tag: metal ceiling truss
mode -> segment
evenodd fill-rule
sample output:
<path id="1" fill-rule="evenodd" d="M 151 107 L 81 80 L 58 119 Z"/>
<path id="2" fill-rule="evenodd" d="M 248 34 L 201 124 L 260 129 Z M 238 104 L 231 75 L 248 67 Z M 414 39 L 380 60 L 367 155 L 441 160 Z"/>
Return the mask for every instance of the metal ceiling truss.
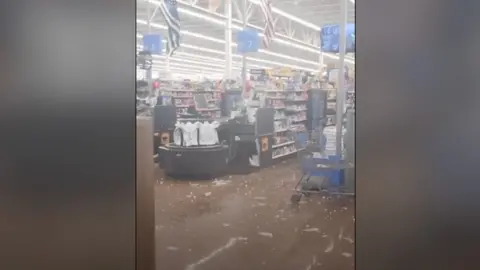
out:
<path id="1" fill-rule="evenodd" d="M 319 33 L 320 27 L 309 27 L 303 24 L 299 23 L 300 19 L 293 16 L 284 16 L 288 13 L 280 12 L 273 12 L 273 16 L 275 28 L 277 35 L 301 44 L 318 48 L 319 44 Z M 247 20 L 247 26 L 263 32 L 264 25 L 263 14 L 257 0 L 247 0 L 247 6 L 246 14 Z M 223 6 L 220 6 L 218 10 L 215 12 L 210 11 L 204 2 L 196 0 L 178 0 L 179 7 L 188 8 L 192 10 L 203 14 L 207 16 L 211 16 L 221 20 L 227 20 L 223 12 Z M 244 13 L 242 0 L 233 0 L 232 5 L 233 23 L 239 26 L 243 25 Z"/>
<path id="2" fill-rule="evenodd" d="M 307 54 L 288 58 L 283 48 L 277 53 L 267 50 L 261 50 L 260 54 L 267 59 L 263 60 L 259 58 L 248 57 L 255 62 L 260 61 L 261 65 L 265 64 L 275 66 L 283 64 L 268 58 L 274 56 L 275 60 L 283 58 L 282 62 L 295 60 L 310 65 L 315 64 L 311 60 L 312 53 L 320 54 L 319 47 L 320 40 L 319 35 L 320 27 L 273 7 L 273 13 L 276 31 L 276 43 L 296 48 Z M 182 19 L 182 34 L 194 38 L 198 38 L 219 44 L 224 42 L 224 29 L 227 18 L 223 15 L 224 5 L 220 5 L 216 11 L 208 10 L 208 0 L 178 0 L 178 10 Z M 246 18 L 248 27 L 256 29 L 263 36 L 263 15 L 257 0 L 232 0 L 232 27 L 235 32 L 243 28 L 243 19 Z M 148 0 L 138 0 L 137 7 L 137 25 L 140 19 L 149 19 L 153 31 L 165 30 L 164 20 L 159 9 L 160 1 Z M 206 44 L 197 46 L 196 40 L 189 44 L 185 43 L 179 51 L 187 53 L 192 50 L 215 54 L 217 58 L 222 57 L 223 51 L 207 50 Z M 194 59 L 192 54 L 183 56 L 179 61 L 185 62 L 189 59 Z M 332 54 L 323 54 L 333 60 L 339 57 Z M 350 58 L 347 62 L 354 65 L 354 59 Z M 294 63 L 283 63 L 284 65 L 293 67 Z M 232 65 L 236 66 L 240 63 L 234 60 Z M 244 12 L 244 1 L 246 1 L 246 12 Z M 214 59 L 223 63 L 225 59 Z M 140 25 L 146 26 L 146 20 Z M 239 58 L 234 53 L 233 58 Z M 287 51 L 291 54 L 295 51 Z"/>

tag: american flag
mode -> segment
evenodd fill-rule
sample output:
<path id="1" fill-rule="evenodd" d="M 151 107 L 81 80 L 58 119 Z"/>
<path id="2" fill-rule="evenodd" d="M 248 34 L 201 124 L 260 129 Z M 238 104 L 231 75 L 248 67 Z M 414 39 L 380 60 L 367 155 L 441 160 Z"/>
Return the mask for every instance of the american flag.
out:
<path id="1" fill-rule="evenodd" d="M 180 20 L 177 8 L 177 0 L 163 0 L 160 6 L 160 9 L 162 13 L 168 28 L 167 48 L 166 48 L 168 56 L 171 56 L 176 49 L 180 47 Z"/>
<path id="2" fill-rule="evenodd" d="M 263 43 L 266 49 L 267 48 L 268 48 L 272 39 L 274 38 L 275 34 L 273 18 L 271 4 L 271 0 L 260 0 L 260 6 L 264 15 L 265 19 L 265 25 Z"/>

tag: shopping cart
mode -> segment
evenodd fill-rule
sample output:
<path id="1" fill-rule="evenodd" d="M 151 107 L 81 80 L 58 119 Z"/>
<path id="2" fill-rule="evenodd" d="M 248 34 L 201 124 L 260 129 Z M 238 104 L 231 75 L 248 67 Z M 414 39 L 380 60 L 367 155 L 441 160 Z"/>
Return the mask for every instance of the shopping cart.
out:
<path id="1" fill-rule="evenodd" d="M 302 175 L 294 189 L 294 193 L 291 198 L 291 202 L 295 205 L 301 200 L 302 196 L 308 196 L 313 193 L 327 193 L 331 195 L 337 194 L 340 195 L 354 195 L 344 191 L 342 180 L 342 175 L 345 169 L 353 168 L 353 164 L 344 161 L 334 156 L 326 156 L 324 153 L 325 140 L 322 133 L 318 131 L 314 131 L 309 133 L 308 141 L 304 142 L 297 142 L 297 149 L 302 149 L 297 152 L 298 156 L 298 160 Z"/>

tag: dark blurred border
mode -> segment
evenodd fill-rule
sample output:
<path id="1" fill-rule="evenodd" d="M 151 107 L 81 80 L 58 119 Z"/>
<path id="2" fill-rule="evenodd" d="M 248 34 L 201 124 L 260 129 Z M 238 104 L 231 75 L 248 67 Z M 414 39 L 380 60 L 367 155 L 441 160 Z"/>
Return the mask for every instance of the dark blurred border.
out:
<path id="1" fill-rule="evenodd" d="M 135 54 L 136 2 L 132 0 L 100 1 L 17 1 L 2 1 L 0 9 L 0 90 L 0 269 L 11 270 L 42 269 L 74 269 L 135 270 Z"/>
<path id="2" fill-rule="evenodd" d="M 480 33 L 477 29 L 479 18 L 476 14 L 480 8 L 480 1 L 410 0 L 396 1 L 362 0 L 356 4 L 356 28 L 357 34 L 356 59 L 356 124 L 356 270 L 390 269 L 477 269 L 480 202 L 479 198 L 480 188 L 478 172 L 480 153 L 478 116 L 480 115 L 478 68 Z"/>

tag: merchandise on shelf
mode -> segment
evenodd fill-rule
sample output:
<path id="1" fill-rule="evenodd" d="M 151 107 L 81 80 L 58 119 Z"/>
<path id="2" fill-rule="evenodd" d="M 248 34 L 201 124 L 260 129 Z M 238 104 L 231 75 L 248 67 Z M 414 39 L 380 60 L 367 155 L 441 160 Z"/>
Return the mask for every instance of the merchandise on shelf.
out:
<path id="1" fill-rule="evenodd" d="M 252 85 L 256 92 L 261 93 L 265 96 L 265 106 L 275 110 L 274 119 L 274 129 L 275 133 L 273 139 L 272 154 L 272 158 L 278 158 L 292 154 L 297 152 L 296 145 L 299 137 L 304 135 L 306 131 L 307 110 L 308 96 L 307 90 L 310 86 L 313 80 L 301 72 L 296 71 L 286 68 L 281 69 L 264 71 L 260 70 L 254 70 L 254 76 L 251 75 Z"/>
<path id="2" fill-rule="evenodd" d="M 162 94 L 163 104 L 171 104 L 175 106 L 177 110 L 177 114 L 183 114 L 187 113 L 189 108 L 195 106 L 195 95 L 202 94 L 204 95 L 207 104 L 202 108 L 196 108 L 196 111 L 206 117 L 215 118 L 221 117 L 221 108 L 220 110 L 221 95 L 222 91 L 218 87 L 222 86 L 223 84 L 211 81 L 196 82 L 192 82 L 188 80 L 182 81 L 163 81 L 159 83 L 160 90 L 158 91 Z"/>
<path id="3" fill-rule="evenodd" d="M 325 148 L 324 153 L 329 156 L 335 156 L 336 154 L 336 143 L 337 139 L 336 137 L 337 133 L 336 128 L 335 126 L 328 126 L 324 128 L 323 133 L 325 140 Z M 342 130 L 341 152 L 343 156 L 344 148 L 343 139 L 345 135 L 346 130 L 342 128 Z"/>
<path id="4" fill-rule="evenodd" d="M 297 152 L 296 146 L 294 144 L 290 144 L 292 145 L 289 145 L 273 149 L 272 154 L 272 158 L 275 159 L 283 157 Z"/>

